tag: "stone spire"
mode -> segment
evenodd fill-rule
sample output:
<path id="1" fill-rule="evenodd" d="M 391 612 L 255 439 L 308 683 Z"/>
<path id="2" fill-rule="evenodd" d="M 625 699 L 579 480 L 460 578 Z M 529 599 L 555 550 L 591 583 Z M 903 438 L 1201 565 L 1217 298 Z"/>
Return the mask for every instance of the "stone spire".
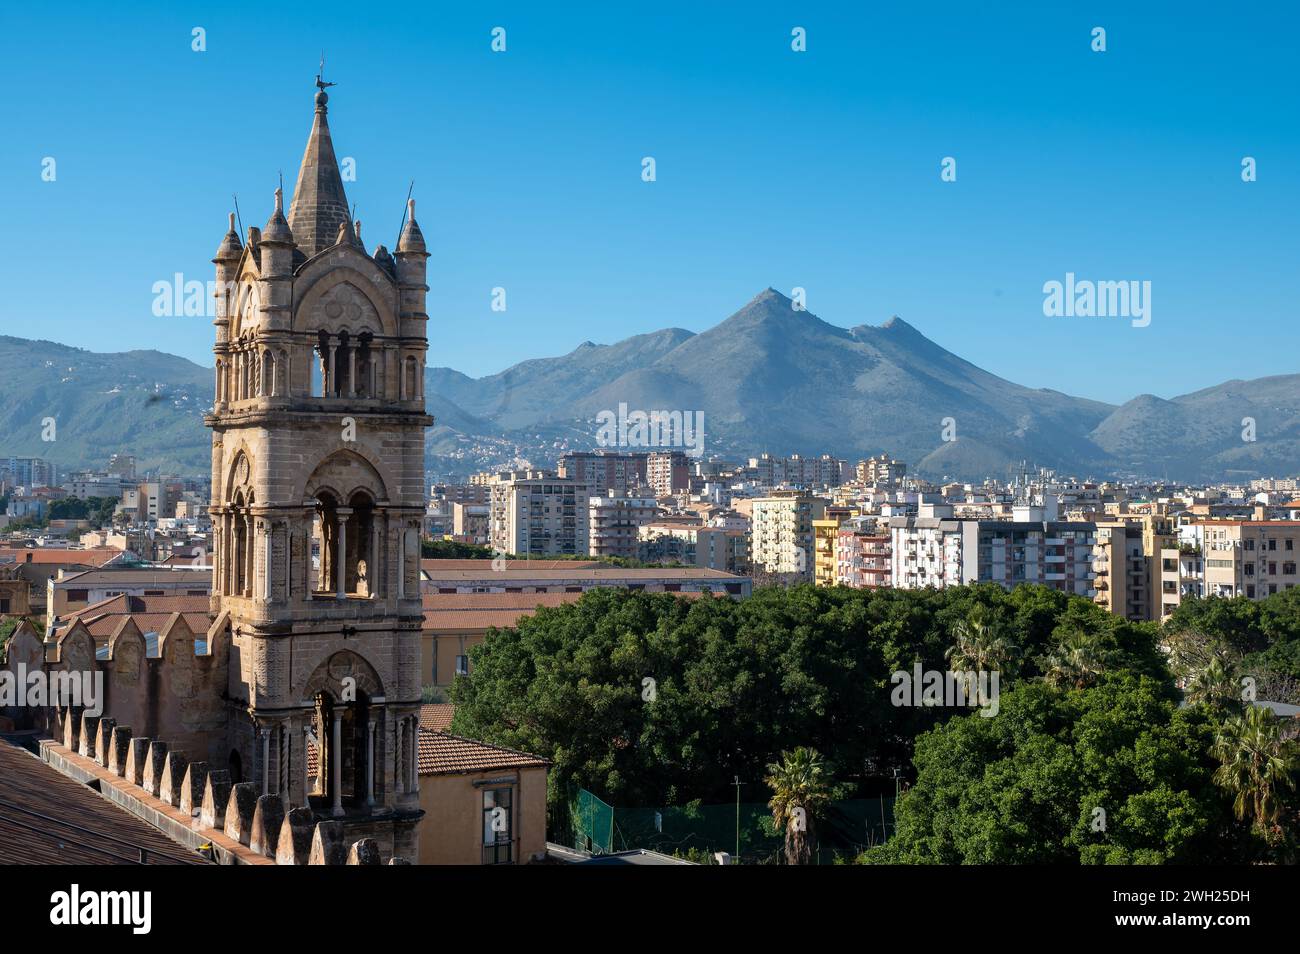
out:
<path id="1" fill-rule="evenodd" d="M 275 191 L 275 208 L 263 231 L 262 244 L 281 244 L 290 246 L 294 245 L 294 236 L 284 216 L 282 190 L 278 188 Z"/>
<path id="2" fill-rule="evenodd" d="M 407 217 L 399 238 L 397 249 L 399 253 L 425 254 L 427 250 L 424 238 L 415 218 L 415 199 L 407 199 L 408 212 Z"/>
<path id="3" fill-rule="evenodd" d="M 235 226 L 235 213 L 231 212 L 229 216 L 229 229 L 219 247 L 213 262 L 220 264 L 229 264 L 239 261 L 243 248 L 240 238 Z"/>
<path id="4" fill-rule="evenodd" d="M 300 250 L 309 258 L 336 244 L 341 225 L 350 223 L 347 201 L 327 122 L 327 94 L 322 87 L 316 95 L 314 120 L 299 172 L 287 220 Z"/>

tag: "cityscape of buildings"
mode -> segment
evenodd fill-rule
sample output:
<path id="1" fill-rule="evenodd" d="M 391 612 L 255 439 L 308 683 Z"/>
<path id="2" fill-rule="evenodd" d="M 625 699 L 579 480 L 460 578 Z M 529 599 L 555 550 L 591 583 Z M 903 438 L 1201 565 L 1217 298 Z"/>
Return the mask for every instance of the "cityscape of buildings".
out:
<path id="1" fill-rule="evenodd" d="M 595 452 L 566 453 L 551 467 L 481 473 L 460 484 L 432 483 L 421 523 L 422 538 L 470 545 L 512 560 L 582 560 L 718 571 L 758 582 L 911 589 L 993 582 L 1007 588 L 1031 582 L 1089 599 L 1131 621 L 1162 620 L 1188 597 L 1238 596 L 1257 601 L 1300 584 L 1300 479 L 1283 477 L 1209 486 L 1080 481 L 1043 470 L 1004 481 L 935 483 L 908 473 L 907 464 L 886 454 L 860 461 L 761 455 L 742 461 L 690 460 L 679 452 Z M 137 473 L 132 456 L 116 454 L 102 470 L 60 473 L 49 460 L 10 457 L 0 472 L 0 576 L 0 614 L 47 613 L 52 627 L 70 611 L 112 596 L 207 595 L 214 535 L 206 477 Z M 98 587 L 80 574 L 106 566 L 136 574 L 140 584 Z M 60 516 L 92 502 L 106 507 L 96 515 Z M 318 574 L 322 557 L 319 542 L 311 553 Z"/>

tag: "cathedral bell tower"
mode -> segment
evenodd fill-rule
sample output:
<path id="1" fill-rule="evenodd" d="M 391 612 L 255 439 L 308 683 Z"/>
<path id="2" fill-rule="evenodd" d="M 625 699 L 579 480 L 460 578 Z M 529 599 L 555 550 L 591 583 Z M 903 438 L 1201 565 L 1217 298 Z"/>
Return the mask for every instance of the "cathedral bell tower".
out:
<path id="1" fill-rule="evenodd" d="M 280 189 L 265 229 L 250 228 L 242 241 L 232 222 L 216 254 L 215 406 L 204 422 L 213 430 L 211 515 L 214 529 L 213 612 L 230 637 L 228 759 L 233 779 L 254 782 L 262 793 L 282 795 L 287 808 L 307 806 L 321 819 L 339 818 L 352 837 L 374 836 L 384 854 L 414 858 L 418 806 L 421 604 L 419 584 L 419 534 L 424 506 L 423 434 L 433 420 L 425 412 L 423 382 L 427 342 L 426 247 L 410 201 L 394 255 L 381 245 L 368 254 L 348 205 L 327 122 L 327 93 L 318 79 L 314 119 L 287 216 Z"/>

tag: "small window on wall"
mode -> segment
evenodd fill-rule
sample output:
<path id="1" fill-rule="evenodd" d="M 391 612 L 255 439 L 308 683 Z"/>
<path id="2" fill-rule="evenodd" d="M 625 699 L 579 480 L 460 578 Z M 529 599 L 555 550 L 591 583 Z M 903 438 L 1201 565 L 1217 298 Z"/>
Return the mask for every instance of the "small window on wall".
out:
<path id="1" fill-rule="evenodd" d="M 483 795 L 483 860 L 485 864 L 512 864 L 513 832 L 512 788 L 495 788 L 484 790 Z"/>
<path id="2" fill-rule="evenodd" d="M 456 676 L 466 676 L 469 674 L 468 655 L 456 655 Z"/>

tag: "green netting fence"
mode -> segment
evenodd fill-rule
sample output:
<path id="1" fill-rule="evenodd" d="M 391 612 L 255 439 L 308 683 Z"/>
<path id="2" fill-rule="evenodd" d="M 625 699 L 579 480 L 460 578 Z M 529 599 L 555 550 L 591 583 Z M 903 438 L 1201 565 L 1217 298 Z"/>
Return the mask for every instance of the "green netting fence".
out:
<path id="1" fill-rule="evenodd" d="M 770 810 L 765 803 L 752 803 L 623 808 L 611 806 L 584 789 L 580 790 L 573 807 L 573 847 L 599 854 L 635 849 L 648 849 L 670 854 L 699 857 L 722 851 L 739 856 L 745 863 L 776 863 L 784 845 L 783 833 L 773 827 Z M 816 861 L 828 864 L 839 858 L 852 858 L 867 848 L 884 842 L 894 833 L 893 796 L 833 801 L 816 821 L 814 831 Z"/>
<path id="2" fill-rule="evenodd" d="M 580 789 L 574 811 L 574 823 L 576 839 L 575 847 L 596 854 L 608 854 L 620 849 L 614 849 L 614 811 L 612 807 L 587 790 Z"/>

